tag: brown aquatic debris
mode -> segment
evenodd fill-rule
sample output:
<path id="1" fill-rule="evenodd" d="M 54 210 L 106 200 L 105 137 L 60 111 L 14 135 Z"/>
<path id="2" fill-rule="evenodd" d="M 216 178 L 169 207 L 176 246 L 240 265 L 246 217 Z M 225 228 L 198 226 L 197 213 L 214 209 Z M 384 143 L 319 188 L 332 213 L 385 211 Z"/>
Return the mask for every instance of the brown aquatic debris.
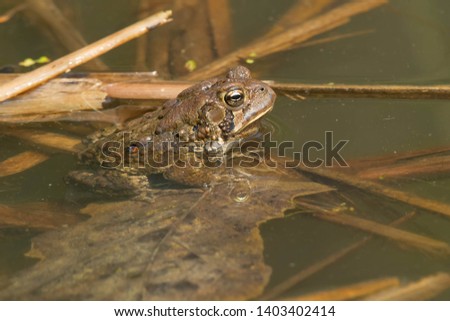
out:
<path id="1" fill-rule="evenodd" d="M 367 179 L 388 179 L 405 177 L 407 178 L 416 177 L 420 175 L 425 175 L 427 176 L 448 173 L 450 173 L 450 156 L 433 156 L 431 157 L 427 157 L 396 164 L 359 171 L 357 175 L 362 178 Z"/>
<path id="2" fill-rule="evenodd" d="M 374 301 L 375 300 L 385 301 L 389 300 L 394 301 L 429 300 L 434 298 L 450 288 L 450 274 L 446 272 L 443 272 L 424 277 L 420 280 L 403 285 L 366 297 L 365 299 Z"/>
<path id="3" fill-rule="evenodd" d="M 153 81 L 154 73 L 117 73 L 103 74 L 97 73 L 89 74 L 81 78 L 68 78 L 54 79 L 25 95 L 0 103 L 0 122 L 10 123 L 25 122 L 38 122 L 65 119 L 70 120 L 70 113 L 82 110 L 102 110 L 107 102 L 107 97 L 120 99 L 165 100 L 175 98 L 178 93 L 190 86 L 192 82 L 169 81 L 159 82 Z M 334 97 L 349 98 L 412 99 L 418 98 L 425 99 L 450 99 L 450 86 L 400 86 L 369 85 L 359 86 L 356 93 L 354 85 L 344 85 L 283 84 L 270 82 L 271 87 L 280 95 L 285 95 L 293 99 L 321 97 L 334 98 Z M 17 78 L 17 75 L 0 74 L 0 85 Z M 101 113 L 94 117 L 88 117 L 87 120 L 100 121 Z M 76 120 L 83 120 L 76 116 Z M 337 92 L 334 88 L 340 88 Z"/>
<path id="4" fill-rule="evenodd" d="M 285 95 L 293 99 L 304 99 L 305 97 L 336 98 L 367 98 L 390 99 L 450 99 L 450 86 L 446 85 L 423 86 L 405 85 L 359 85 L 333 84 L 286 84 L 274 84 L 273 87 L 278 93 Z"/>
<path id="5" fill-rule="evenodd" d="M 45 233 L 33 239 L 32 257 L 46 258 L 28 269 L 5 281 L 0 287 L 0 298 L 4 299 L 115 300 L 237 300 L 250 299 L 259 296 L 269 280 L 271 268 L 264 264 L 263 242 L 258 227 L 261 223 L 273 218 L 282 217 L 285 209 L 293 207 L 293 197 L 328 192 L 330 187 L 306 181 L 295 172 L 277 174 L 272 171 L 269 176 L 248 175 L 249 182 L 252 186 L 249 197 L 242 200 L 242 190 L 236 195 L 233 181 L 216 185 L 206 192 L 198 189 L 155 190 L 154 200 L 151 204 L 134 200 L 121 202 L 91 204 L 81 211 L 93 217 L 74 226 Z"/>
<path id="6" fill-rule="evenodd" d="M 138 82 L 149 82 L 156 75 L 152 72 L 142 72 L 140 73 L 103 73 L 83 74 L 82 77 L 74 78 L 76 74 L 71 77 L 53 79 L 32 91 L 28 93 L 8 100 L 4 102 L 0 103 L 0 122 L 9 123 L 43 122 L 57 120 L 70 120 L 71 115 L 79 111 L 84 111 L 91 110 L 95 111 L 96 117 L 87 116 L 86 121 L 103 121 L 98 119 L 102 114 L 97 112 L 103 109 L 110 104 L 105 88 L 110 83 L 131 81 Z M 18 74 L 0 74 L 0 84 L 4 84 L 18 77 Z M 74 115 L 74 121 L 84 121 L 78 115 Z"/>
<path id="7" fill-rule="evenodd" d="M 16 137 L 33 143 L 34 144 L 39 145 L 53 149 L 60 150 L 66 152 L 72 153 L 76 153 L 80 151 L 81 140 L 65 135 L 50 132 L 46 132 L 37 130 L 25 129 L 9 129 L 8 131 L 4 131 L 1 133 L 7 135 Z"/>
<path id="8" fill-rule="evenodd" d="M 437 254 L 450 255 L 450 245 L 445 242 L 437 240 L 393 227 L 357 217 L 356 216 L 342 213 L 329 213 L 331 212 L 321 210 L 315 207 L 314 217 L 316 217 L 328 221 L 348 226 L 379 235 L 395 241 L 401 244 L 413 247 L 420 250 L 428 252 L 432 254 Z"/>
<path id="9" fill-rule="evenodd" d="M 156 14 L 121 30 L 96 42 L 30 72 L 20 76 L 9 82 L 0 86 L 0 102 L 4 101 L 33 88 L 92 59 L 111 50 L 112 49 L 145 33 L 149 30 L 170 21 L 171 11 L 164 11 Z"/>
<path id="10" fill-rule="evenodd" d="M 337 84 L 305 84 L 297 83 L 293 84 L 268 81 L 270 85 L 279 95 L 283 95 L 295 100 L 309 98 L 365 98 L 388 99 L 450 99 L 450 86 L 444 85 L 416 86 L 412 85 L 399 86 L 397 85 L 359 85 Z M 162 82 L 140 83 L 121 83 L 111 84 L 107 89 L 108 94 L 113 98 L 134 99 L 172 99 L 181 91 L 192 85 L 192 82 L 166 81 Z"/>
<path id="11" fill-rule="evenodd" d="M 372 168 L 382 167 L 386 167 L 398 163 L 406 163 L 410 161 L 415 161 L 421 159 L 436 157 L 450 152 L 450 146 L 439 146 L 426 149 L 415 150 L 405 151 L 399 153 L 383 155 L 375 157 L 357 159 L 349 162 L 349 170 L 363 171 L 368 170 Z"/>
<path id="12" fill-rule="evenodd" d="M 354 175 L 348 174 L 341 171 L 319 168 L 308 168 L 302 167 L 301 171 L 307 172 L 312 175 L 329 179 L 345 184 L 379 195 L 414 206 L 418 208 L 440 214 L 446 217 L 450 217 L 450 205 L 437 201 L 425 198 L 406 192 L 369 180 L 362 179 Z"/>
<path id="13" fill-rule="evenodd" d="M 355 284 L 349 285 L 334 289 L 311 293 L 309 294 L 285 298 L 282 300 L 293 301 L 293 300 L 300 301 L 333 301 L 352 300 L 360 298 L 369 295 L 400 285 L 400 280 L 395 277 L 385 278 L 360 282 Z"/>
<path id="14" fill-rule="evenodd" d="M 96 79 L 84 78 L 75 80 L 68 78 L 55 79 L 31 92 L 13 99 L 11 99 L 0 104 L 0 121 L 6 121 L 23 117 L 32 120 L 34 117 L 39 119 L 43 116 L 48 116 L 54 114 L 60 114 L 69 113 L 81 110 L 100 110 L 107 94 L 101 90 L 101 86 L 102 82 Z"/>
<path id="15" fill-rule="evenodd" d="M 50 157 L 42 153 L 34 151 L 25 151 L 4 160 L 0 162 L 0 177 L 4 177 L 16 174 L 27 170 L 45 161 Z"/>

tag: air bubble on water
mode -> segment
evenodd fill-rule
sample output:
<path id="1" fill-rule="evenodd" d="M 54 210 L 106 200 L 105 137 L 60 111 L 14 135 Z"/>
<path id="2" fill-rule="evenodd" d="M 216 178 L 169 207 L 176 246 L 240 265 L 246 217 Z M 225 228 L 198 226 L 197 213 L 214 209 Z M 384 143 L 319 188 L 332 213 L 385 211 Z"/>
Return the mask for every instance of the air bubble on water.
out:
<path id="1" fill-rule="evenodd" d="M 233 181 L 233 183 L 231 187 L 230 196 L 235 202 L 240 203 L 246 202 L 249 198 L 251 193 L 251 187 L 249 181 L 246 179 L 238 179 Z"/>

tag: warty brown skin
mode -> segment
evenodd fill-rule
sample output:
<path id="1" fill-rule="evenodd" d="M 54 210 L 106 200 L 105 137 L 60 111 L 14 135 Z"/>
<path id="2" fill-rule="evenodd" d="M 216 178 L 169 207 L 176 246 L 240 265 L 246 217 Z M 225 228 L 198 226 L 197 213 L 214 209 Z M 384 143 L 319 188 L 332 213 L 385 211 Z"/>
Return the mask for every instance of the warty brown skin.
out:
<path id="1" fill-rule="evenodd" d="M 108 194 L 139 195 L 149 187 L 147 175 L 154 173 L 164 173 L 167 178 L 184 184 L 195 185 L 211 184 L 215 178 L 214 169 L 206 167 L 204 159 L 212 156 L 216 159 L 224 157 L 232 145 L 255 134 L 258 130 L 258 120 L 272 109 L 276 96 L 274 92 L 267 84 L 251 78 L 249 70 L 241 65 L 229 71 L 225 77 L 205 80 L 181 92 L 176 99 L 169 100 L 158 109 L 128 122 L 123 128 L 110 127 L 95 133 L 88 137 L 86 143 L 87 147 L 80 155 L 81 162 L 92 167 L 87 171 L 76 171 L 69 174 L 70 181 L 85 185 Z"/>

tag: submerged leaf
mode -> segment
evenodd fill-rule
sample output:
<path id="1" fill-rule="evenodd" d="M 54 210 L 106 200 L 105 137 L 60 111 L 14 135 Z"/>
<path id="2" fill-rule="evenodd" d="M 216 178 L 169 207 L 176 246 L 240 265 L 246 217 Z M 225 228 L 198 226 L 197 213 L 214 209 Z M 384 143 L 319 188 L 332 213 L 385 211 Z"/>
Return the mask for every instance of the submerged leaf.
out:
<path id="1" fill-rule="evenodd" d="M 268 282 L 271 269 L 264 264 L 263 243 L 257 227 L 263 222 L 282 215 L 284 209 L 291 208 L 293 197 L 330 191 L 327 186 L 306 181 L 294 172 L 289 174 L 275 171 L 266 176 L 249 176 L 249 181 L 243 185 L 241 181 L 220 184 L 206 191 L 196 189 L 156 191 L 154 203 L 131 201 L 88 205 L 82 212 L 92 216 L 89 220 L 63 230 L 46 233 L 33 239 L 33 252 L 46 258 L 33 267 L 12 278 L 0 293 L 2 299 L 58 299 L 160 300 L 198 300 L 249 299 L 259 296 Z M 243 188 L 248 183 L 248 189 Z"/>

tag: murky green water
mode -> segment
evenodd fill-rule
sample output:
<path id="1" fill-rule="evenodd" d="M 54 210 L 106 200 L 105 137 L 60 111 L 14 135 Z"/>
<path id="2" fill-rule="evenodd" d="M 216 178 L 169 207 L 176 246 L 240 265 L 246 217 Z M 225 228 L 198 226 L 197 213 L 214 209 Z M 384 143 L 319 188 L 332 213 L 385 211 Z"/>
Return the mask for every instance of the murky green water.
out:
<path id="1" fill-rule="evenodd" d="M 397 0 L 382 8 L 355 18 L 348 24 L 330 33 L 336 35 L 348 32 L 371 30 L 368 34 L 314 46 L 295 49 L 259 60 L 249 68 L 261 78 L 287 82 L 377 84 L 449 84 L 450 44 L 448 40 L 450 3 L 444 0 Z M 310 140 L 323 141 L 325 131 L 333 131 L 336 138 L 350 140 L 342 153 L 346 159 L 380 155 L 393 155 L 402 152 L 450 145 L 450 109 L 447 101 L 340 99 L 309 99 L 305 101 L 294 101 L 280 97 L 270 117 L 278 129 L 275 134 L 277 140 L 293 140 L 297 147 Z M 273 285 L 318 260 L 361 238 L 365 233 L 321 221 L 301 213 L 265 224 L 262 229 L 265 240 L 267 261 L 274 269 L 271 285 Z M 448 260 L 434 257 L 399 247 L 392 242 L 376 237 L 367 245 L 299 285 L 293 293 L 304 293 L 386 276 L 398 276 L 405 280 L 412 280 L 440 271 L 448 271 Z M 65 184 L 61 181 L 67 171 L 75 166 L 75 159 L 66 155 L 55 155 L 51 160 L 26 172 L 0 180 L 0 203 L 11 204 L 34 201 L 61 200 L 65 197 Z M 67 1 L 76 11 L 76 24 L 88 41 L 93 41 L 134 21 L 138 1 L 91 1 Z M 0 39 L 3 44 L 0 53 L 0 65 L 16 64 L 25 58 L 47 55 L 53 58 L 65 53 L 44 36 L 24 17 L 20 15 L 9 22 L 0 26 Z M 276 5 L 270 0 L 234 0 L 233 5 L 234 39 L 232 43 L 236 48 L 263 33 L 292 1 L 283 1 Z M 31 263 L 29 259 L 22 258 L 21 254 L 27 251 L 31 235 L 25 231 L 0 230 L 0 274 L 7 276 Z M 450 182 L 448 176 L 426 179 L 406 179 L 393 185 L 416 194 L 450 203 Z M 450 221 L 437 215 L 418 211 L 417 217 L 401 227 L 450 243 Z M 114 70 L 123 71 L 134 70 L 134 44 L 130 43 L 106 55 L 103 60 Z M 0 157 L 4 159 L 25 149 L 21 142 L 3 136 Z M 374 210 L 378 201 L 374 200 L 365 210 L 382 220 L 390 215 Z M 6 1 L 0 7 L 0 12 L 10 7 Z M 448 290 L 439 299 L 450 299 Z"/>

